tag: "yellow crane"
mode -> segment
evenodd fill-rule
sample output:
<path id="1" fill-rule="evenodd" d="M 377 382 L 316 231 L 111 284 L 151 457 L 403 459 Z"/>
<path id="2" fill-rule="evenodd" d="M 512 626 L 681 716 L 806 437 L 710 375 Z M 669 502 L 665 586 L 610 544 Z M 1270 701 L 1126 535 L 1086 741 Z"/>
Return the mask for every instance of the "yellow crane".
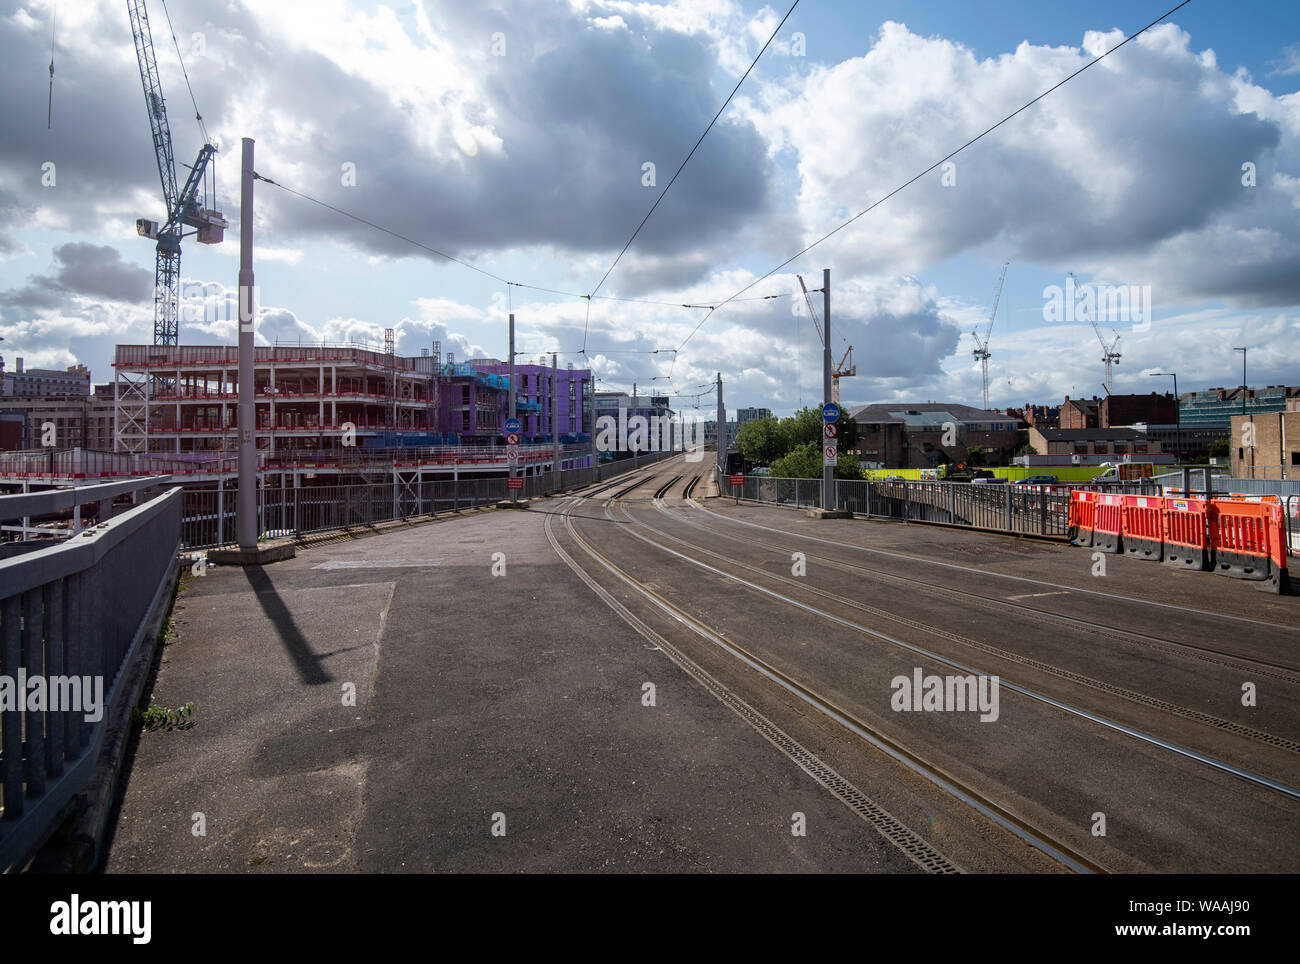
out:
<path id="1" fill-rule="evenodd" d="M 852 345 L 848 345 L 847 350 L 832 372 L 832 401 L 838 406 L 840 402 L 840 378 L 845 377 L 851 377 L 856 376 L 856 368 L 852 356 Z M 814 308 L 807 288 L 801 275 L 797 275 L 811 317 L 823 347 L 825 347 L 825 336 Z"/>

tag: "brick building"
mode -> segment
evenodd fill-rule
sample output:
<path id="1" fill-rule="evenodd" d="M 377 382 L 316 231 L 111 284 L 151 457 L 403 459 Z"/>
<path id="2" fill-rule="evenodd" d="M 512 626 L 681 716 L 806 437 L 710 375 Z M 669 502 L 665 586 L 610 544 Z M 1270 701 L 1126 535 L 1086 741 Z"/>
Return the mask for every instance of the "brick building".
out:
<path id="1" fill-rule="evenodd" d="M 1243 478 L 1300 479 L 1300 398 L 1292 398 L 1287 411 L 1232 416 L 1231 420 L 1230 443 L 1229 451 L 1233 476 Z M 1254 447 L 1246 445 L 1252 435 Z"/>
<path id="2" fill-rule="evenodd" d="M 1105 398 L 1075 399 L 1066 396 L 1060 410 L 1058 429 L 1110 429 L 1142 423 L 1158 425 L 1175 425 L 1179 419 L 1178 403 L 1172 394 L 1159 394 L 1154 392 L 1147 395 L 1109 395 Z"/>
<path id="3" fill-rule="evenodd" d="M 885 403 L 858 407 L 850 411 L 859 428 L 858 453 L 863 461 L 903 468 L 925 468 L 941 464 L 967 462 L 969 448 L 980 448 L 986 464 L 1007 464 L 1019 446 L 1024 425 L 1020 418 L 1001 412 L 950 403 L 901 404 Z"/>

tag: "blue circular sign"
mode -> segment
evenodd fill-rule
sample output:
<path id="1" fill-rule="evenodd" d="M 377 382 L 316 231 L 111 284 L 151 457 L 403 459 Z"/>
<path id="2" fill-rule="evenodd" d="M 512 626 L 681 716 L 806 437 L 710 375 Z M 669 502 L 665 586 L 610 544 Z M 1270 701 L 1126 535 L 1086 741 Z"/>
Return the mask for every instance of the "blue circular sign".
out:
<path id="1" fill-rule="evenodd" d="M 505 433 L 518 433 L 521 429 L 521 423 L 519 419 L 515 418 L 508 418 L 504 424 Z"/>
<path id="2" fill-rule="evenodd" d="M 822 412 L 824 421 L 829 422 L 836 422 L 840 414 L 840 407 L 831 401 L 824 406 Z"/>

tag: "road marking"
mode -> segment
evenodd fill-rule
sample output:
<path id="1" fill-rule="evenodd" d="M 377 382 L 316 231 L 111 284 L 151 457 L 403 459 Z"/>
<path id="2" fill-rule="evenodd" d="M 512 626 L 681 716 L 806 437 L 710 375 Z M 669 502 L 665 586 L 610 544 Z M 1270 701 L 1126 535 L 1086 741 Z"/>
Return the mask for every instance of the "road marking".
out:
<path id="1" fill-rule="evenodd" d="M 377 568 L 418 568 L 437 565 L 440 560 L 414 561 L 392 560 L 331 560 L 312 566 L 313 570 L 358 569 Z"/>
<path id="2" fill-rule="evenodd" d="M 1049 592 L 1025 594 L 1016 595 L 1005 597 L 1008 600 L 1018 600 L 1030 598 L 1036 598 L 1048 596 L 1061 595 L 1069 594 L 1069 591 L 1058 591 L 1056 592 Z"/>

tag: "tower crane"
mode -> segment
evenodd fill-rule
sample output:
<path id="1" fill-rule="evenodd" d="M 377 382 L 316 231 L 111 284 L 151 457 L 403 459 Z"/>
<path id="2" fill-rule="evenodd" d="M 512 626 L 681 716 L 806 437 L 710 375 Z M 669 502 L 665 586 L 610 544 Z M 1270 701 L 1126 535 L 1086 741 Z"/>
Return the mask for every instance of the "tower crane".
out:
<path id="1" fill-rule="evenodd" d="M 203 244 L 221 243 L 228 223 L 219 212 L 211 208 L 205 179 L 217 148 L 209 142 L 204 143 L 182 186 L 178 190 L 172 140 L 153 45 L 145 0 L 126 0 L 162 188 L 166 217 L 162 223 L 138 218 L 136 226 L 138 235 L 157 241 L 154 297 L 155 301 L 154 345 L 177 345 L 179 328 L 178 289 L 180 277 L 181 242 L 187 226 L 196 229 L 189 234 Z"/>
<path id="2" fill-rule="evenodd" d="M 1104 388 L 1109 395 L 1112 390 L 1112 366 L 1117 366 L 1122 355 L 1118 350 L 1121 335 L 1112 328 L 1112 332 L 1115 336 L 1114 341 L 1108 346 L 1105 341 L 1094 317 L 1089 313 L 1089 320 L 1103 349 L 1103 361 L 1105 368 Z M 1077 279 L 1071 271 L 1067 275 L 1074 281 L 1077 288 Z"/>
<path id="3" fill-rule="evenodd" d="M 983 391 L 983 406 L 984 410 L 989 410 L 989 392 L 988 361 L 991 356 L 988 346 L 991 333 L 1004 284 L 1009 262 L 1005 262 L 1002 267 L 989 317 L 988 328 L 982 341 L 979 335 L 978 329 L 971 331 L 977 347 L 973 351 L 973 356 L 981 362 Z"/>
<path id="4" fill-rule="evenodd" d="M 840 402 L 840 393 L 839 380 L 843 377 L 856 377 L 856 368 L 852 356 L 852 345 L 848 345 L 847 350 L 831 373 L 832 379 L 832 401 L 838 406 Z M 801 275 L 797 275 L 808 308 L 821 343 L 825 348 L 825 336 L 814 308 L 808 291 Z"/>

